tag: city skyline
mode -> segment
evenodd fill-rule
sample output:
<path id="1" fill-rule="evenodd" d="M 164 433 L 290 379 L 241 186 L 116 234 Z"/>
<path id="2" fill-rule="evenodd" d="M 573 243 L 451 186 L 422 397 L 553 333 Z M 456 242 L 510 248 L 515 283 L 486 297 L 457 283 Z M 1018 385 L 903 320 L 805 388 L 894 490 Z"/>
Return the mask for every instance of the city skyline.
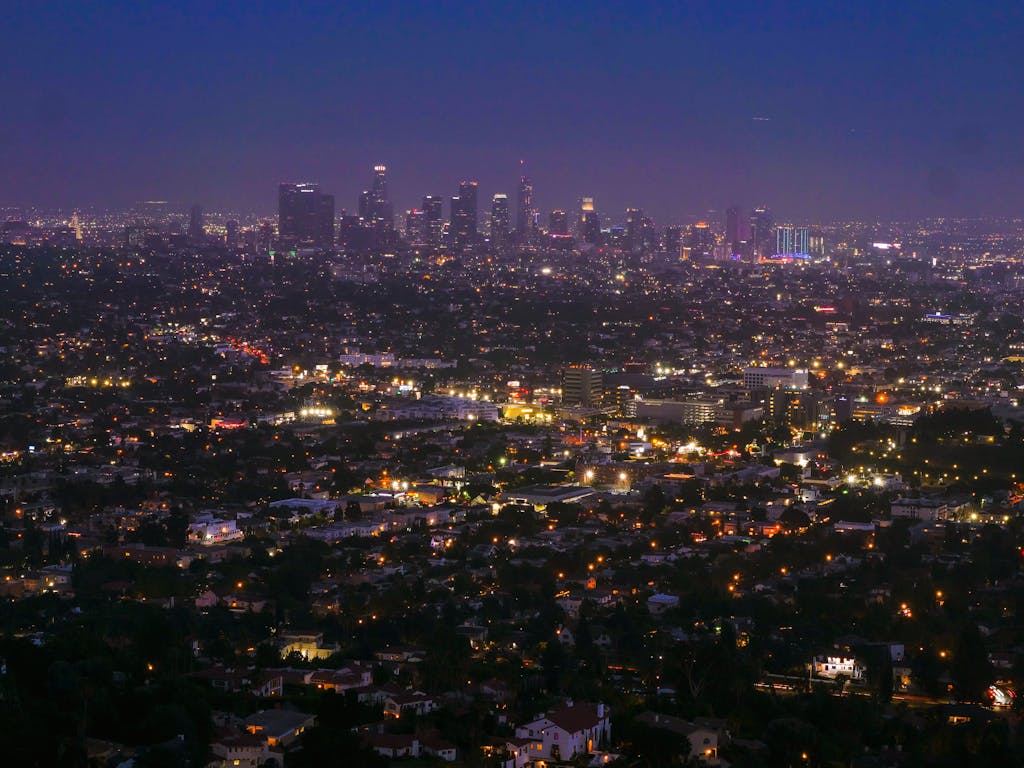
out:
<path id="1" fill-rule="evenodd" d="M 0 728 L 7 765 L 124 768 L 981 768 L 1024 765 L 1024 146 L 1017 135 L 1024 120 L 1024 3 L 810 3 L 805 1 L 521 3 L 124 3 L 12 2 L 4 15 L 5 116 L 0 128 L 0 524 Z"/>
<path id="2" fill-rule="evenodd" d="M 1024 207 L 1019 178 L 1024 160 L 1013 130 L 1024 110 L 1012 73 L 1023 66 L 1014 33 L 1022 27 L 1021 8 L 1003 2 L 983 7 L 862 4 L 855 9 L 806 11 L 797 4 L 774 2 L 762 7 L 673 9 L 657 5 L 603 6 L 584 19 L 569 10 L 523 4 L 503 15 L 457 3 L 436 9 L 397 6 L 293 12 L 222 8 L 195 23 L 187 4 L 176 11 L 18 7 L 10 17 L 14 43 L 3 54 L 16 77 L 9 98 L 23 107 L 10 113 L 0 150 L 0 204 L 118 208 L 149 197 L 200 202 L 205 208 L 272 212 L 274 185 L 296 179 L 320 182 L 351 210 L 372 161 L 394 168 L 391 197 L 404 211 L 424 194 L 450 195 L 461 179 L 476 179 L 482 192 L 514 195 L 524 159 L 542 212 L 565 207 L 581 194 L 595 195 L 610 212 L 639 205 L 660 221 L 767 200 L 801 218 L 1009 215 Z M 86 24 L 92 32 L 87 40 L 75 32 Z"/>

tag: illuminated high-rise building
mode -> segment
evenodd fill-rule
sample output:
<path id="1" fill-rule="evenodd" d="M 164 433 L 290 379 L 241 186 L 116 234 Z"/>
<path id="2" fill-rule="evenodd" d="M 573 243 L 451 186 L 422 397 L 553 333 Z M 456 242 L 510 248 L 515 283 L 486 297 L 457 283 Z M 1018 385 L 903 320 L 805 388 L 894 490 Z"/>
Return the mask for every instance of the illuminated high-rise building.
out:
<path id="1" fill-rule="evenodd" d="M 643 212 L 638 208 L 628 208 L 626 211 L 625 249 L 635 253 L 640 251 L 643 243 L 643 231 L 644 219 Z"/>
<path id="2" fill-rule="evenodd" d="M 444 227 L 443 212 L 443 200 L 441 196 L 431 195 L 427 195 L 422 198 L 422 209 L 424 212 L 427 231 L 427 242 L 432 245 L 436 246 L 440 244 Z"/>
<path id="3" fill-rule="evenodd" d="M 563 369 L 562 384 L 562 402 L 566 404 L 579 405 L 596 405 L 600 403 L 603 391 L 603 377 L 601 372 L 589 366 L 583 365 L 573 365 Z"/>
<path id="4" fill-rule="evenodd" d="M 711 229 L 707 221 L 699 221 L 691 227 L 686 239 L 686 246 L 689 248 L 691 256 L 698 257 L 707 257 L 713 254 L 715 247 L 715 236 Z"/>
<path id="5" fill-rule="evenodd" d="M 459 195 L 451 199 L 451 230 L 454 247 L 461 249 L 470 247 L 476 242 L 478 213 L 477 204 L 477 181 L 465 181 L 460 183 Z"/>
<path id="6" fill-rule="evenodd" d="M 373 170 L 374 174 L 372 186 L 372 193 L 375 200 L 385 202 L 389 201 L 387 178 L 387 169 L 385 165 L 376 165 Z"/>
<path id="7" fill-rule="evenodd" d="M 421 209 L 406 210 L 405 219 L 405 236 L 408 241 L 415 245 L 421 245 L 428 242 L 429 232 L 427 225 L 426 212 Z"/>
<path id="8" fill-rule="evenodd" d="M 765 258 L 770 256 L 774 247 L 775 227 L 769 210 L 762 206 L 754 209 L 750 217 L 751 242 L 754 256 L 758 258 Z"/>
<path id="9" fill-rule="evenodd" d="M 549 219 L 548 228 L 549 234 L 555 235 L 564 236 L 569 234 L 568 220 L 568 216 L 566 212 L 562 210 L 552 210 L 549 214 Z"/>
<path id="10" fill-rule="evenodd" d="M 386 226 L 394 227 L 394 210 L 388 194 L 387 169 L 385 165 L 376 165 L 373 169 L 373 178 L 367 208 L 368 218 L 377 223 L 382 223 Z"/>
<path id="11" fill-rule="evenodd" d="M 678 226 L 670 225 L 664 229 L 662 240 L 662 250 L 671 257 L 679 257 L 681 254 L 681 250 L 683 243 L 683 235 L 682 228 Z"/>
<path id="12" fill-rule="evenodd" d="M 334 238 L 334 196 L 322 193 L 318 184 L 304 183 L 282 183 L 279 187 L 279 237 L 292 244 L 303 244 L 326 248 L 332 247 Z"/>
<path id="13" fill-rule="evenodd" d="M 492 196 L 490 228 L 491 239 L 495 246 L 502 247 L 507 244 L 510 231 L 510 213 L 508 195 L 499 193 Z"/>
<path id="14" fill-rule="evenodd" d="M 749 248 L 750 236 L 749 223 L 744 216 L 742 208 L 734 205 L 726 209 L 726 237 L 725 241 L 732 255 L 745 255 Z"/>
<path id="15" fill-rule="evenodd" d="M 518 240 L 522 243 L 526 242 L 533 236 L 536 219 L 536 212 L 533 199 L 534 191 L 532 181 L 525 175 L 521 177 L 518 193 L 516 224 L 516 232 Z"/>
<path id="16" fill-rule="evenodd" d="M 595 202 L 593 197 L 584 197 L 580 199 L 579 216 L 577 224 L 577 235 L 580 240 L 589 244 L 601 244 L 601 223 L 599 215 L 596 210 Z"/>
<path id="17" fill-rule="evenodd" d="M 357 210 L 359 218 L 369 221 L 372 219 L 373 203 L 373 198 L 371 190 L 365 190 L 360 193 L 358 201 L 358 208 Z"/>
<path id="18" fill-rule="evenodd" d="M 806 227 L 781 226 L 776 229 L 776 239 L 775 254 L 782 256 L 801 256 L 805 257 L 810 254 L 809 231 Z"/>

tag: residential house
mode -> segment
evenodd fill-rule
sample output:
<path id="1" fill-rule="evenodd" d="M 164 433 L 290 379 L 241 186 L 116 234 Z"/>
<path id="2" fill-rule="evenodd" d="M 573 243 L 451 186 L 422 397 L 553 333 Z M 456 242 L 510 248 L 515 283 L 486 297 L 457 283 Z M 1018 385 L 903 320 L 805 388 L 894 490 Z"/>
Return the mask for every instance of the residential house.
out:
<path id="1" fill-rule="evenodd" d="M 244 727 L 249 733 L 265 739 L 268 747 L 275 749 L 286 748 L 300 737 L 306 730 L 315 726 L 316 722 L 316 716 L 308 713 L 278 709 L 259 711 L 244 720 Z"/>
<path id="2" fill-rule="evenodd" d="M 535 720 L 518 727 L 515 734 L 517 738 L 530 738 L 534 743 L 530 750 L 530 761 L 568 761 L 580 756 L 593 753 L 610 739 L 610 718 L 608 708 L 603 704 L 576 703 L 569 701 L 561 708 L 540 716 Z"/>

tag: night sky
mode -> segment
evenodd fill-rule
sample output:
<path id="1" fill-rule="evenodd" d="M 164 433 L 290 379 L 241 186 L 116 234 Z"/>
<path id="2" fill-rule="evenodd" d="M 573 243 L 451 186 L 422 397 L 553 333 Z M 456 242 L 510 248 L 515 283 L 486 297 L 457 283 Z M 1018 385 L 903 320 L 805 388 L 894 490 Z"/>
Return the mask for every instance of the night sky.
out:
<path id="1" fill-rule="evenodd" d="M 665 224 L 736 204 L 768 204 L 780 220 L 869 217 L 893 219 L 927 215 L 1021 215 L 1024 205 L 1024 2 L 711 2 L 707 3 L 507 2 L 211 3 L 9 2 L 0 29 L 3 117 L 0 121 L 0 205 L 123 207 L 149 197 L 236 211 L 273 212 L 278 181 L 318 181 L 351 211 L 376 162 L 389 165 L 396 209 L 412 207 L 425 192 L 452 196 L 461 178 L 478 178 L 482 201 L 495 192 L 514 194 L 522 158 L 535 182 L 537 206 L 572 208 L 580 194 L 595 195 L 600 210 L 620 219 L 625 206 L 638 205 Z"/>

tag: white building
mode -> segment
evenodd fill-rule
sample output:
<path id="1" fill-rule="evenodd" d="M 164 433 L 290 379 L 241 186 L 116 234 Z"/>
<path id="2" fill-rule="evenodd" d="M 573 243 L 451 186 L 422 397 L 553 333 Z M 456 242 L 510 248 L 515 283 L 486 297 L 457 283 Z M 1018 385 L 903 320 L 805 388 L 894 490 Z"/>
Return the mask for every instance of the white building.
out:
<path id="1" fill-rule="evenodd" d="M 902 518 L 926 521 L 945 520 L 950 518 L 954 510 L 946 501 L 934 498 L 901 498 L 893 499 L 890 505 L 890 514 L 892 518 Z"/>
<path id="2" fill-rule="evenodd" d="M 205 546 L 214 546 L 244 539 L 244 531 L 238 530 L 236 521 L 219 518 L 213 511 L 204 511 L 199 513 L 189 526 L 188 533 L 189 542 Z"/>
<path id="3" fill-rule="evenodd" d="M 796 389 L 806 389 L 808 385 L 808 373 L 807 369 L 788 368 L 751 367 L 744 369 L 743 378 L 744 387 L 748 389 L 759 388 L 775 389 L 779 388 Z"/>
<path id="4" fill-rule="evenodd" d="M 534 743 L 529 746 L 528 752 L 530 761 L 570 761 L 579 756 L 594 753 L 610 740 L 610 719 L 607 707 L 603 704 L 574 703 L 570 701 L 560 709 L 541 716 L 533 721 L 516 728 L 516 738 L 528 738 Z"/>
<path id="5" fill-rule="evenodd" d="M 811 663 L 811 672 L 813 676 L 833 680 L 842 675 L 851 681 L 858 682 L 865 680 L 866 668 L 856 658 L 849 656 L 824 655 L 814 657 Z"/>

